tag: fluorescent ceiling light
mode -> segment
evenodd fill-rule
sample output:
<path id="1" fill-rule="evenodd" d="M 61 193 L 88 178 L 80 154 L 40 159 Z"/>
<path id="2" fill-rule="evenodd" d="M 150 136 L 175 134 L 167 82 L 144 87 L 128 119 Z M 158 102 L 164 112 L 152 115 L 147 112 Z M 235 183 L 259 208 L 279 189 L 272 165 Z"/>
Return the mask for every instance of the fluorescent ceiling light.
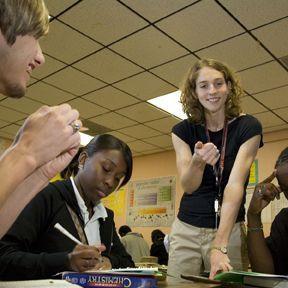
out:
<path id="1" fill-rule="evenodd" d="M 81 138 L 80 142 L 81 146 L 86 146 L 94 137 L 84 133 L 80 132 L 79 131 L 80 135 L 80 140 Z"/>
<path id="2" fill-rule="evenodd" d="M 179 90 L 174 92 L 148 100 L 149 103 L 173 115 L 181 119 L 186 119 L 187 115 L 183 112 L 182 107 L 182 103 L 181 105 L 180 100 L 181 90 L 180 92 Z"/>

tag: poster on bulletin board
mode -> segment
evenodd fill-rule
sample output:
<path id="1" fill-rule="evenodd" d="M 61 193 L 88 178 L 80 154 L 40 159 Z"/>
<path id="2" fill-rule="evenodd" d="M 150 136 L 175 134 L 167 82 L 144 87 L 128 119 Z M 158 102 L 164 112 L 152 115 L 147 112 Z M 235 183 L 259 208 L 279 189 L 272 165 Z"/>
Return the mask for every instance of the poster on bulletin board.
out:
<path id="1" fill-rule="evenodd" d="M 251 166 L 250 171 L 249 183 L 248 186 L 254 186 L 258 184 L 258 159 L 257 159 L 255 160 L 254 160 Z"/>
<path id="2" fill-rule="evenodd" d="M 113 210 L 115 216 L 119 216 L 121 217 L 125 215 L 125 208 L 126 192 L 124 186 L 117 191 L 112 193 L 107 197 L 100 200 L 104 205 L 106 207 L 112 210 Z"/>
<path id="3" fill-rule="evenodd" d="M 132 226 L 148 227 L 167 226 L 171 226 L 174 219 L 175 204 L 176 176 L 165 176 L 167 177 L 162 177 L 143 180 L 135 181 L 131 181 L 128 187 L 127 200 L 127 225 Z"/>

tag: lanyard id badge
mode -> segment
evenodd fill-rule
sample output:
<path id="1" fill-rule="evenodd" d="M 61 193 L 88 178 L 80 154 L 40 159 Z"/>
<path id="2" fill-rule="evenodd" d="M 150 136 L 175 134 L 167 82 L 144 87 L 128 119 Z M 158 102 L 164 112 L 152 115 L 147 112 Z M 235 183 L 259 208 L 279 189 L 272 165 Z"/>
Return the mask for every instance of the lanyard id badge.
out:
<path id="1" fill-rule="evenodd" d="M 218 217 L 220 217 L 221 205 L 220 206 L 221 194 L 221 185 L 224 168 L 224 164 L 226 148 L 227 136 L 228 126 L 228 122 L 226 118 L 225 120 L 223 130 L 222 138 L 221 151 L 220 158 L 217 163 L 213 166 L 213 173 L 215 177 L 215 181 L 217 192 L 215 196 L 214 202 L 215 220 L 215 227 L 217 230 L 218 224 Z M 208 142 L 211 142 L 209 132 L 207 127 L 205 124 L 205 129 L 206 135 Z"/>

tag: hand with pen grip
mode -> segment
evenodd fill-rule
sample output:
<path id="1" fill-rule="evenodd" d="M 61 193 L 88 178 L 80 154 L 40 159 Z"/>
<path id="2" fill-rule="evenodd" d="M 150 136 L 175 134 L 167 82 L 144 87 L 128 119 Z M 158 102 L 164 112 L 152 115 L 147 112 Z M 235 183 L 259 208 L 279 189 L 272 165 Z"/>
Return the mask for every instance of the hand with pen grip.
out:
<path id="1" fill-rule="evenodd" d="M 79 272 L 82 272 L 93 269 L 93 270 L 110 269 L 111 269 L 111 265 L 110 260 L 106 257 L 104 257 L 100 254 L 106 249 L 104 245 L 102 245 L 98 247 L 85 245 L 83 244 L 79 244 L 77 245 L 76 245 L 72 252 L 68 254 L 68 257 L 71 270 Z"/>

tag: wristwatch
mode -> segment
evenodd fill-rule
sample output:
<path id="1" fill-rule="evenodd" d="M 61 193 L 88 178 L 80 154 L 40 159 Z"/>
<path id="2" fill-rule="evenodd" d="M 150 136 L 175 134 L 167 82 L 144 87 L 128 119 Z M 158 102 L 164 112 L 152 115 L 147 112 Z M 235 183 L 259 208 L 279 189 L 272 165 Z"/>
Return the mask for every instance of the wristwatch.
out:
<path id="1" fill-rule="evenodd" d="M 213 246 L 212 245 L 211 250 L 215 249 L 223 253 L 223 254 L 227 254 L 227 247 L 225 246 Z"/>

